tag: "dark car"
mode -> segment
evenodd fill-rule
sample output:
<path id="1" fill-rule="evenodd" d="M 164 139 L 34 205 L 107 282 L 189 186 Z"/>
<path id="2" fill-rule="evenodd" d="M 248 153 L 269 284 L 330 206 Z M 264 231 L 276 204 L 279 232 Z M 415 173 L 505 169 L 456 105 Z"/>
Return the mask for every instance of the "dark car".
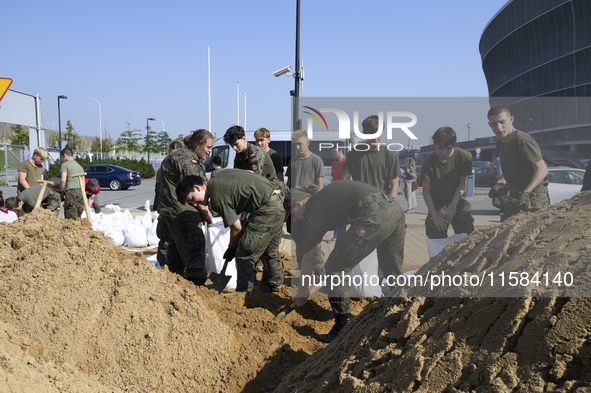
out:
<path id="1" fill-rule="evenodd" d="M 495 184 L 496 180 L 496 168 L 488 169 L 490 168 L 478 168 L 475 172 L 475 185 L 479 186 L 483 186 L 490 187 Z"/>
<path id="2" fill-rule="evenodd" d="M 140 173 L 136 171 L 132 171 L 119 166 L 107 164 L 99 164 L 95 165 L 89 165 L 82 167 L 87 174 L 86 178 L 96 178 L 99 182 L 101 188 L 107 187 L 113 190 L 127 190 L 130 186 L 141 185 L 141 180 Z M 52 178 L 57 178 L 59 183 L 60 175 L 57 175 Z"/>

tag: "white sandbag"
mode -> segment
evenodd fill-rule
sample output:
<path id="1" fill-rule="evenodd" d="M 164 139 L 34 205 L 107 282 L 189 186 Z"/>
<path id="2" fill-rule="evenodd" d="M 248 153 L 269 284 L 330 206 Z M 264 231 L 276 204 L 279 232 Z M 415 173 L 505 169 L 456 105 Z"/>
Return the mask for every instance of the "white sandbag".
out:
<path id="1" fill-rule="evenodd" d="M 375 250 L 371 253 L 356 266 L 352 270 L 350 274 L 351 278 L 350 295 L 352 297 L 382 297 L 382 289 L 378 274 L 378 266 L 377 251 Z"/>
<path id="2" fill-rule="evenodd" d="M 106 207 L 104 208 L 114 210 L 116 212 L 121 212 L 121 208 L 118 206 L 112 204 L 108 204 L 104 206 Z"/>
<path id="3" fill-rule="evenodd" d="M 151 229 L 152 223 L 152 217 L 150 209 L 150 202 L 148 199 L 145 203 L 145 207 L 146 213 L 142 216 L 141 225 L 147 230 Z"/>
<path id="4" fill-rule="evenodd" d="M 224 227 L 222 218 L 217 217 L 213 219 L 213 224 L 210 226 L 204 226 L 204 230 L 207 231 L 206 236 L 206 269 L 211 272 L 220 273 L 223 267 L 224 262 L 223 255 L 227 249 L 230 238 L 230 227 L 226 228 Z"/>
<path id="5" fill-rule="evenodd" d="M 128 247 L 139 248 L 148 246 L 147 236 L 147 232 L 143 227 L 134 225 L 131 223 L 126 223 L 126 227 L 124 232 L 125 234 L 125 239 L 124 246 Z"/>
<path id="6" fill-rule="evenodd" d="M 159 242 L 159 239 L 156 233 L 158 231 L 156 230 L 158 221 L 154 220 L 147 234 L 147 236 L 148 244 L 152 246 L 157 246 Z"/>
<path id="7" fill-rule="evenodd" d="M 125 235 L 123 230 L 107 230 L 109 231 L 105 231 L 105 236 L 107 240 L 109 240 L 113 241 L 114 245 L 118 247 L 123 245 L 125 241 Z"/>
<path id="8" fill-rule="evenodd" d="M 430 259 L 435 256 L 439 254 L 443 249 L 454 241 L 466 237 L 467 235 L 465 232 L 460 234 L 455 234 L 446 238 L 442 239 L 426 239 L 426 241 L 428 248 L 429 257 Z"/>
<path id="9" fill-rule="evenodd" d="M 147 258 L 146 258 L 148 262 L 152 264 L 159 269 L 161 269 L 161 265 L 159 263 L 157 259 L 157 254 L 155 254 L 151 256 Z"/>

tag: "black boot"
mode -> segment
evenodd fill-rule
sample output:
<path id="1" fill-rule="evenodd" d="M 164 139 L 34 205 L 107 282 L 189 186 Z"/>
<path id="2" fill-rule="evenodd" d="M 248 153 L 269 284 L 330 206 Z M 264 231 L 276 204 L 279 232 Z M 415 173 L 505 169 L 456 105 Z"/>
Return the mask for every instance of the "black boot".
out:
<path id="1" fill-rule="evenodd" d="M 335 323 L 332 328 L 328 334 L 322 334 L 318 336 L 318 340 L 325 343 L 329 343 L 333 341 L 338 335 L 344 326 L 351 321 L 353 315 L 349 314 L 344 314 L 335 317 Z"/>

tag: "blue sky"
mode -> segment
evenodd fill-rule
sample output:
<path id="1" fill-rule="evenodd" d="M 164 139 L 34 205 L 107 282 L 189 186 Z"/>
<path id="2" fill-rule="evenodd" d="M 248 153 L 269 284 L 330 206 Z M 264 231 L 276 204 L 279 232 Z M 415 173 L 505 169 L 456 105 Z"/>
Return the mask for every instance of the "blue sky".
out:
<path id="1" fill-rule="evenodd" d="M 102 124 L 115 139 L 129 126 L 145 131 L 147 117 L 161 119 L 172 138 L 198 128 L 208 128 L 207 47 L 211 48 L 212 131 L 220 135 L 237 122 L 237 81 L 240 88 L 240 124 L 244 125 L 244 89 L 246 93 L 246 130 L 251 131 L 263 126 L 271 130 L 289 130 L 291 126 L 291 108 L 289 92 L 295 84 L 292 77 L 274 77 L 271 73 L 287 65 L 295 66 L 295 0 L 209 1 L 119 1 L 105 0 L 100 2 L 23 0 L 6 2 L 2 5 L 0 77 L 13 78 L 12 90 L 41 95 L 44 127 L 58 129 L 57 95 L 66 95 L 69 99 L 61 101 L 62 131 L 69 118 L 78 133 L 98 136 L 99 122 L 98 105 L 90 96 L 100 101 L 102 109 Z M 301 0 L 301 55 L 304 59 L 305 75 L 303 97 L 487 97 L 488 93 L 477 45 L 484 27 L 507 0 L 419 0 L 319 1 Z M 492 135 L 483 113 L 482 124 L 472 124 L 472 137 Z M 162 131 L 163 123 L 151 122 L 153 130 Z"/>

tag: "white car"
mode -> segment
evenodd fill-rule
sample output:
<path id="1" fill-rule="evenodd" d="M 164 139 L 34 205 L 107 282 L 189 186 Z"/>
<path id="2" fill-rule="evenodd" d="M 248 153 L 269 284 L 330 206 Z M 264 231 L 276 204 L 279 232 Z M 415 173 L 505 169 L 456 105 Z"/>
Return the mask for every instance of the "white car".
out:
<path id="1" fill-rule="evenodd" d="M 548 167 L 548 176 L 547 176 L 549 183 L 548 190 L 550 201 L 552 205 L 566 199 L 570 199 L 581 190 L 585 172 L 584 170 L 561 166 L 557 167 Z"/>

